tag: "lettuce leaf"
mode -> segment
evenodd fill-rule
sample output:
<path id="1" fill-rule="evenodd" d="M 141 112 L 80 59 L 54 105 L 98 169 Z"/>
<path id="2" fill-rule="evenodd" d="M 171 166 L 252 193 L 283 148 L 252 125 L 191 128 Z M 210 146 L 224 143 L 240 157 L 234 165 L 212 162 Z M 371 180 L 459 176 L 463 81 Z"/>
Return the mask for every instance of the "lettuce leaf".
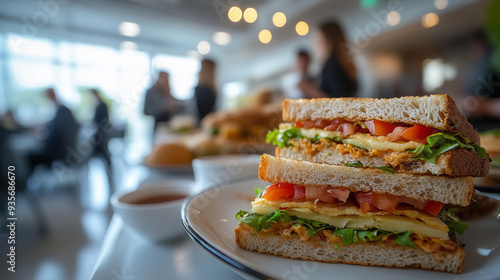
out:
<path id="1" fill-rule="evenodd" d="M 299 128 L 295 127 L 282 131 L 278 129 L 274 129 L 273 131 L 269 131 L 266 136 L 266 143 L 271 143 L 274 145 L 276 145 L 281 148 L 285 147 L 289 147 L 292 145 L 287 142 L 291 139 L 296 139 L 298 138 L 303 139 L 304 137 L 301 132 Z"/>
<path id="2" fill-rule="evenodd" d="M 357 162 L 349 163 L 345 164 L 345 166 L 350 167 L 362 168 L 364 165 L 359 161 L 355 161 Z"/>
<path id="3" fill-rule="evenodd" d="M 417 148 L 413 150 L 408 150 L 408 152 L 413 153 L 415 159 L 420 159 L 428 161 L 435 164 L 438 156 L 450 150 L 458 148 L 467 149 L 473 149 L 482 159 L 486 159 L 486 153 L 485 149 L 467 139 L 460 134 L 448 134 L 440 132 L 427 137 L 428 144 L 422 145 Z"/>
<path id="4" fill-rule="evenodd" d="M 265 215 L 245 211 L 241 210 L 236 214 L 236 218 L 243 224 L 248 224 L 254 228 L 254 233 L 261 231 L 263 229 L 267 229 L 271 227 L 273 223 L 284 223 L 289 222 L 296 225 L 301 225 L 307 227 L 307 234 L 312 237 L 316 237 L 318 232 L 324 229 L 331 229 L 334 236 L 338 236 L 342 238 L 343 245 L 356 244 L 358 240 L 363 242 L 376 241 L 380 241 L 385 237 L 394 235 L 396 243 L 400 245 L 409 247 L 416 248 L 409 237 L 412 232 L 408 231 L 403 233 L 384 231 L 374 228 L 372 229 L 360 230 L 349 228 L 337 228 L 328 224 L 312 220 L 291 216 L 284 210 L 278 210 Z"/>
<path id="5" fill-rule="evenodd" d="M 395 169 L 391 166 L 388 165 L 384 166 L 379 166 L 374 168 L 381 170 L 385 173 L 395 174 Z"/>
<path id="6" fill-rule="evenodd" d="M 449 210 L 442 209 L 441 211 L 438 215 L 441 220 L 447 225 L 450 230 L 449 233 L 458 233 L 463 236 L 464 231 L 468 228 L 468 224 L 464 222 L 460 222 L 462 221 L 454 214 L 459 210 L 457 208 L 447 209 Z"/>
<path id="7" fill-rule="evenodd" d="M 257 198 L 261 198 L 263 193 L 265 189 L 266 188 L 260 188 L 254 187 L 254 190 Z"/>

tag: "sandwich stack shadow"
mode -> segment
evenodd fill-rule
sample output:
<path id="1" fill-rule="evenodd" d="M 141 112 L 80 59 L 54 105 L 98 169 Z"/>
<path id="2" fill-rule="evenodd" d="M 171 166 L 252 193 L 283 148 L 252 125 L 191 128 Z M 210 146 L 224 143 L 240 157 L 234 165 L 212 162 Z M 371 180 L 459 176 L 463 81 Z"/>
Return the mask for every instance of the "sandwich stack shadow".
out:
<path id="1" fill-rule="evenodd" d="M 236 243 L 242 249 L 292 258 L 325 262 L 394 267 L 412 267 L 457 273 L 462 272 L 465 255 L 458 237 L 468 227 L 454 215 L 453 205 L 468 206 L 474 190 L 471 176 L 486 176 L 489 168 L 488 154 L 479 145 L 479 136 L 448 95 L 385 99 L 364 99 L 348 98 L 301 100 L 286 100 L 283 105 L 283 124 L 277 129 L 268 133 L 267 140 L 277 146 L 276 157 L 263 154 L 259 168 L 259 179 L 272 183 L 252 203 L 252 212 L 240 211 L 236 216 L 240 223 L 235 230 Z"/>

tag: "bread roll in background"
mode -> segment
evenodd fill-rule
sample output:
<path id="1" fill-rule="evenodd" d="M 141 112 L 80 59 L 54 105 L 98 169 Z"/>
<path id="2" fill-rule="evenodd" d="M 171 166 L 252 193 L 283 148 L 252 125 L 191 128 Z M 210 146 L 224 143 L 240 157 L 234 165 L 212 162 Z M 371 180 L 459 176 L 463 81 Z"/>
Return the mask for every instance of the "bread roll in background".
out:
<path id="1" fill-rule="evenodd" d="M 190 164 L 193 159 L 193 154 L 185 145 L 177 143 L 168 143 L 164 144 L 161 144 L 154 147 L 151 153 L 147 158 L 147 163 L 154 166 L 157 166 L 173 164 Z"/>

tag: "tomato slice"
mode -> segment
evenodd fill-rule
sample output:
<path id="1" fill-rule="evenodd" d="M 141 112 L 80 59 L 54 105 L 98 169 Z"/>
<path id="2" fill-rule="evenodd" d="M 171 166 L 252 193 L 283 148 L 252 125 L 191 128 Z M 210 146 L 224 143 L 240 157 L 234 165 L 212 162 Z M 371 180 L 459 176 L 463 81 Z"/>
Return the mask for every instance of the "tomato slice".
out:
<path id="1" fill-rule="evenodd" d="M 415 126 L 411 127 L 401 134 L 401 138 L 402 137 L 408 140 L 413 141 L 424 144 L 427 144 L 427 137 L 438 132 L 439 131 L 433 128 L 417 125 L 413 125 Z"/>
<path id="2" fill-rule="evenodd" d="M 330 121 L 322 119 L 319 119 L 315 121 L 315 127 L 318 128 L 322 129 L 329 125 L 330 125 Z"/>
<path id="3" fill-rule="evenodd" d="M 372 202 L 373 200 L 372 194 L 374 194 L 370 192 L 368 193 L 363 193 L 359 192 L 354 194 L 357 201 L 361 208 L 362 212 L 368 212 L 373 210 Z"/>
<path id="4" fill-rule="evenodd" d="M 377 120 L 370 120 L 365 122 L 366 125 L 368 129 L 373 135 L 380 136 L 386 136 L 394 130 L 397 126 L 392 124 Z"/>
<path id="5" fill-rule="evenodd" d="M 426 211 L 431 214 L 435 216 L 437 216 L 440 212 L 443 206 L 443 203 L 435 201 L 429 201 L 427 205 L 424 209 L 424 211 Z"/>
<path id="6" fill-rule="evenodd" d="M 350 190 L 344 189 L 333 188 L 326 191 L 330 194 L 335 198 L 345 203 L 347 200 L 350 194 Z"/>
<path id="7" fill-rule="evenodd" d="M 300 121 L 296 121 L 295 123 L 295 127 L 302 128 L 304 127 L 304 124 Z"/>
<path id="8" fill-rule="evenodd" d="M 396 206 L 398 203 L 397 199 L 393 195 L 387 194 L 383 194 L 373 193 L 373 205 L 379 209 L 391 212 L 395 211 Z"/>
<path id="9" fill-rule="evenodd" d="M 278 183 L 272 185 L 265 189 L 262 195 L 262 198 L 272 201 L 274 201 L 291 198 L 294 194 L 295 188 L 294 189 L 294 184 L 284 183 Z"/>

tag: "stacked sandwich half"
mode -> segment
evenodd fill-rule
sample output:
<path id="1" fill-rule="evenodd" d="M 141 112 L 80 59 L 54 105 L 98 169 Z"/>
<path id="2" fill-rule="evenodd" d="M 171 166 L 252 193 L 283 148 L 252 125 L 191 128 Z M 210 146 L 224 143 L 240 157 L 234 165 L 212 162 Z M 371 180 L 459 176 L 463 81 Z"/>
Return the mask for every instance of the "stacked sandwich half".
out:
<path id="1" fill-rule="evenodd" d="M 268 141 L 276 145 L 276 157 L 263 154 L 259 169 L 259 179 L 272 183 L 252 203 L 252 212 L 240 211 L 236 216 L 240 223 L 235 230 L 236 243 L 242 249 L 292 258 L 327 262 L 396 267 L 410 266 L 457 273 L 461 272 L 465 257 L 462 246 L 455 235 L 462 233 L 468 226 L 456 218 L 450 205 L 468 206 L 473 192 L 472 176 L 484 176 L 488 171 L 488 156 L 479 145 L 479 136 L 447 94 L 421 97 L 408 97 L 389 99 L 362 99 L 350 98 L 303 100 L 286 100 L 283 105 L 283 119 L 288 122 L 268 134 Z"/>

